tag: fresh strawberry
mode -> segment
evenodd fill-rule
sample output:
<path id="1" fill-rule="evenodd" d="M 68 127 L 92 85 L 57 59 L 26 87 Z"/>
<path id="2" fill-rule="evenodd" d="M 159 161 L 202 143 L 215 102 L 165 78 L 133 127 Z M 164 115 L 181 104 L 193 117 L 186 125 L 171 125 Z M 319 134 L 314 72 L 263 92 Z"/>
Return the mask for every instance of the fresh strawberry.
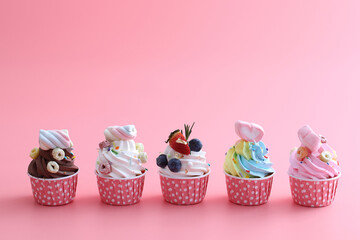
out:
<path id="1" fill-rule="evenodd" d="M 165 142 L 169 142 L 170 147 L 177 152 L 178 152 L 185 155 L 189 155 L 190 153 L 190 148 L 187 141 L 185 137 L 180 131 L 181 130 L 175 130 L 170 134 L 168 140 Z"/>

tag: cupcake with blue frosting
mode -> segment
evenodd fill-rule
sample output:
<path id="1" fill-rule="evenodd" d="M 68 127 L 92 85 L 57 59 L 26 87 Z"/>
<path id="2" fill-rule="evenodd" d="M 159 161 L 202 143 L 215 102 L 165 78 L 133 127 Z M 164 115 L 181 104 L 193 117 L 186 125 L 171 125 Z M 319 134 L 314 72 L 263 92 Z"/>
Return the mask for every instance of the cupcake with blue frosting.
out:
<path id="1" fill-rule="evenodd" d="M 264 134 L 264 131 L 262 127 L 254 123 L 250 123 L 242 121 L 236 121 L 235 126 L 235 132 L 240 137 L 233 146 L 232 145 L 226 154 L 224 165 L 224 169 L 227 180 L 227 186 L 229 198 L 232 202 L 243 205 L 259 205 L 267 202 L 270 194 L 273 174 L 274 174 L 273 164 L 268 156 L 269 150 L 264 143 L 261 141 Z M 246 187 L 240 187 L 240 185 L 244 185 Z"/>

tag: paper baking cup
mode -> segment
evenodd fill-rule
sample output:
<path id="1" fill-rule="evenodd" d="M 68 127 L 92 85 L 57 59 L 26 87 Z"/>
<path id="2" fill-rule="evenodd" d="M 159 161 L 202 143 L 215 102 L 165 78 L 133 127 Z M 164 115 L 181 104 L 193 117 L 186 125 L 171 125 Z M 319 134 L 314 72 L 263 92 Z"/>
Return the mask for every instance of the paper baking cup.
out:
<path id="1" fill-rule="evenodd" d="M 33 177 L 29 174 L 32 190 L 35 201 L 39 204 L 47 206 L 57 206 L 69 204 L 74 199 L 76 194 L 77 182 L 79 170 L 76 173 L 70 176 L 61 178 L 46 179 Z"/>
<path id="2" fill-rule="evenodd" d="M 340 179 L 341 173 L 337 177 L 328 179 L 318 180 L 313 180 L 298 178 L 293 176 L 289 176 L 292 197 L 294 202 L 299 205 L 309 207 L 322 207 L 330 205 L 334 200 L 336 193 L 339 177 Z"/>
<path id="3" fill-rule="evenodd" d="M 159 173 L 162 192 L 165 201 L 173 204 L 182 205 L 191 205 L 200 203 L 205 198 L 208 182 L 210 171 L 204 175 L 197 177 L 177 177 L 179 178 L 174 177 L 170 177 Z"/>
<path id="4" fill-rule="evenodd" d="M 104 177 L 100 176 L 96 173 L 97 177 L 97 181 L 99 192 L 100 197 L 102 202 L 109 205 L 120 206 L 131 205 L 139 202 L 142 196 L 146 172 L 139 176 L 132 178 L 117 179 Z"/>
<path id="5" fill-rule="evenodd" d="M 228 174 L 229 173 L 224 172 L 226 177 L 226 181 L 228 197 L 231 202 L 236 204 L 248 206 L 256 206 L 261 205 L 267 203 L 271 192 L 272 185 L 274 173 L 267 177 L 263 178 L 242 178 L 233 176 Z"/>

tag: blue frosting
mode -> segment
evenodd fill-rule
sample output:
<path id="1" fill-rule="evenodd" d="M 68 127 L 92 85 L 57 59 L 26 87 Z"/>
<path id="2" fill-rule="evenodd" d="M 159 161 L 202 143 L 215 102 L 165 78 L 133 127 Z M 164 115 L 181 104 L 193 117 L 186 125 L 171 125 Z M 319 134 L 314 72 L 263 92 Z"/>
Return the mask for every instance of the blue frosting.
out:
<path id="1" fill-rule="evenodd" d="M 248 174 L 251 177 L 258 177 L 262 178 L 274 172 L 274 170 L 272 167 L 273 164 L 270 162 L 269 158 L 265 157 L 268 152 L 268 150 L 263 142 L 259 141 L 261 142 L 255 143 L 250 143 L 250 147 L 252 159 L 248 160 L 243 156 L 238 154 L 236 154 L 238 164 L 238 167 Z"/>

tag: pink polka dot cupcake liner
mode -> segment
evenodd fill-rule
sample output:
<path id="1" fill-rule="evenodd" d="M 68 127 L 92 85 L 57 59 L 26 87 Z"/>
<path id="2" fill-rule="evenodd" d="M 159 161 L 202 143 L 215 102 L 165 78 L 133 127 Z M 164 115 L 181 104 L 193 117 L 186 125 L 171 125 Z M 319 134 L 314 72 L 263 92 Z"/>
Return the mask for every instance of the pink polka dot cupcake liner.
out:
<path id="1" fill-rule="evenodd" d="M 61 178 L 47 179 L 38 178 L 34 177 L 29 174 L 33 195 L 36 202 L 41 205 L 50 206 L 58 206 L 65 205 L 70 203 L 74 200 L 76 193 L 77 184 L 78 176 L 79 171 L 74 174 L 70 176 Z"/>
<path id="2" fill-rule="evenodd" d="M 190 205 L 197 204 L 203 201 L 205 197 L 207 188 L 210 171 L 204 175 L 198 177 L 176 178 L 170 177 L 159 173 L 162 192 L 165 201 L 173 204 L 180 205 Z"/>
<path id="3" fill-rule="evenodd" d="M 135 204 L 139 202 L 142 196 L 146 172 L 139 176 L 133 178 L 119 179 L 108 178 L 97 175 L 97 181 L 99 192 L 100 198 L 103 203 L 115 206 L 123 206 Z"/>
<path id="4" fill-rule="evenodd" d="M 330 205 L 334 201 L 338 184 L 338 181 L 341 175 L 334 178 L 321 180 L 315 180 L 303 179 L 291 176 L 289 176 L 292 197 L 294 202 L 299 205 L 307 207 L 322 207 Z"/>
<path id="5" fill-rule="evenodd" d="M 250 206 L 256 206 L 261 205 L 267 203 L 271 193 L 273 178 L 274 173 L 268 177 L 262 178 L 241 178 L 230 175 L 225 172 L 226 182 L 228 197 L 231 202 L 239 205 Z"/>

